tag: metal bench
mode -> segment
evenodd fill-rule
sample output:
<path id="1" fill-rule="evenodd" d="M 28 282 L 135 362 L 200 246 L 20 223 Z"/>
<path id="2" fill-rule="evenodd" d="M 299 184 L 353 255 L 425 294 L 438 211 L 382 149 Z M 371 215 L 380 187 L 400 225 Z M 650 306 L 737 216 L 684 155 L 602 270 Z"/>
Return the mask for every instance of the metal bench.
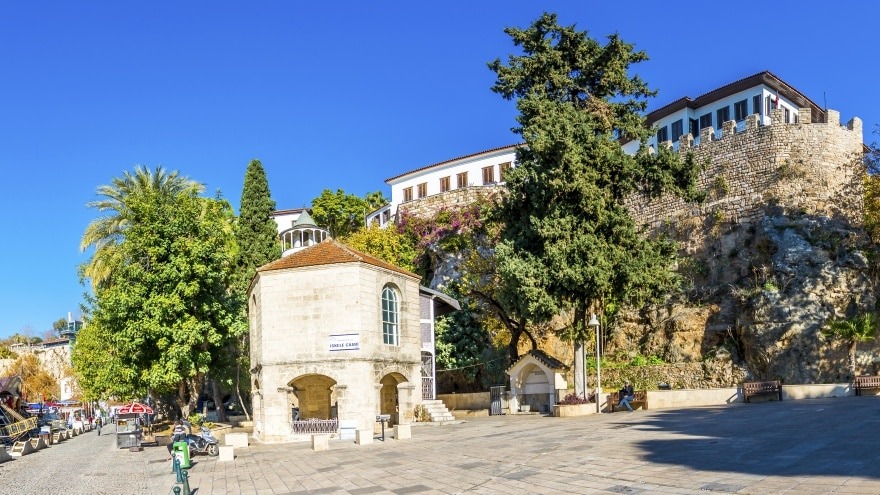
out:
<path id="1" fill-rule="evenodd" d="M 781 382 L 777 380 L 771 381 L 763 381 L 743 382 L 742 386 L 744 401 L 748 403 L 753 396 L 765 394 L 774 394 L 778 397 L 778 401 L 782 401 L 782 386 Z"/>
<path id="2" fill-rule="evenodd" d="M 873 389 L 880 388 L 880 376 L 856 376 L 854 380 L 855 396 L 862 396 L 862 389 Z"/>
<path id="3" fill-rule="evenodd" d="M 638 390 L 634 392 L 634 399 L 629 402 L 631 407 L 636 408 L 639 404 L 644 410 L 648 409 L 647 390 Z M 608 401 L 610 412 L 615 412 L 615 408 L 618 407 L 620 397 L 619 396 L 619 392 L 614 392 L 608 395 Z"/>

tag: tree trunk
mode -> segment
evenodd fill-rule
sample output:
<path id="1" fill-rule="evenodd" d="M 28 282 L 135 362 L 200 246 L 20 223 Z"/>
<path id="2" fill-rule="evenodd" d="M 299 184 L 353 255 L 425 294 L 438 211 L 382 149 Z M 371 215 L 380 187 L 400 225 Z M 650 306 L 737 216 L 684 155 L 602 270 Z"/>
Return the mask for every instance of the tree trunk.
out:
<path id="1" fill-rule="evenodd" d="M 211 378 L 210 380 L 210 384 L 217 414 L 217 421 L 224 423 L 228 421 L 226 413 L 225 406 L 219 385 L 215 379 Z"/>
<path id="2" fill-rule="evenodd" d="M 236 368 L 235 385 L 236 395 L 243 412 L 245 414 L 247 422 L 251 420 L 251 418 L 248 409 L 242 397 L 240 384 L 241 382 L 241 367 L 242 359 L 240 355 L 236 361 Z M 241 349 L 240 345 L 238 349 Z"/>
<path id="3" fill-rule="evenodd" d="M 188 418 L 192 412 L 196 412 L 198 399 L 204 384 L 204 374 L 199 373 L 192 377 L 183 379 L 179 384 L 177 400 L 183 417 Z"/>
<path id="4" fill-rule="evenodd" d="M 857 345 L 857 341 L 853 340 L 850 347 L 849 357 L 850 363 L 850 370 L 853 377 L 857 376 L 856 373 L 856 365 Z"/>

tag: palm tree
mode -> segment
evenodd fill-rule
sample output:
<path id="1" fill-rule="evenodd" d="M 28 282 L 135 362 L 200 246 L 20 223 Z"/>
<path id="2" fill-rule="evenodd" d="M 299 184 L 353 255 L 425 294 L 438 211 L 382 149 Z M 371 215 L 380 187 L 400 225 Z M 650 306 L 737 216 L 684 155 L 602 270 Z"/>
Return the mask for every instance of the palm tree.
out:
<path id="1" fill-rule="evenodd" d="M 372 210 L 378 209 L 380 207 L 385 205 L 388 201 L 384 196 L 381 191 L 375 191 L 367 194 L 365 197 L 368 207 Z"/>
<path id="2" fill-rule="evenodd" d="M 878 321 L 877 316 L 873 313 L 864 313 L 850 319 L 831 320 L 828 324 L 828 328 L 821 329 L 824 336 L 842 340 L 850 345 L 849 354 L 849 365 L 852 375 L 856 376 L 856 354 L 858 342 L 869 342 L 875 338 L 878 330 Z"/>
<path id="3" fill-rule="evenodd" d="M 93 290 L 108 280 L 112 267 L 116 265 L 119 250 L 115 249 L 124 239 L 126 231 L 134 220 L 130 207 L 134 199 L 154 198 L 153 199 L 171 198 L 183 192 L 201 193 L 204 189 L 203 184 L 193 181 L 187 177 L 180 175 L 178 171 L 167 172 L 160 166 L 153 172 L 144 166 L 138 165 L 133 173 L 126 171 L 122 177 L 113 178 L 111 184 L 99 186 L 96 193 L 104 198 L 87 203 L 88 207 L 96 208 L 99 212 L 112 212 L 111 214 L 97 218 L 88 225 L 82 237 L 80 247 L 81 251 L 94 247 L 93 257 L 81 267 L 81 277 L 90 279 Z"/>

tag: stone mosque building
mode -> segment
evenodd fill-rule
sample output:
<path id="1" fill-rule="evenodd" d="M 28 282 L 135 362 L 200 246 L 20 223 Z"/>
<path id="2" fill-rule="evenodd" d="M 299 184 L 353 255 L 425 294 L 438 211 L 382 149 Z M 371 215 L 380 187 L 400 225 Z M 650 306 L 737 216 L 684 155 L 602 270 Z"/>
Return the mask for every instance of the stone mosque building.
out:
<path id="1" fill-rule="evenodd" d="M 349 247 L 318 232 L 312 221 L 300 222 L 312 239 L 324 238 L 289 251 L 287 255 L 258 269 L 249 291 L 250 351 L 254 420 L 254 438 L 264 442 L 306 441 L 314 433 L 345 433 L 339 430 L 373 430 L 377 415 L 389 415 L 390 424 L 404 424 L 413 420 L 416 407 L 434 398 L 434 318 L 459 308 L 456 301 L 440 293 L 420 286 L 419 276 Z"/>

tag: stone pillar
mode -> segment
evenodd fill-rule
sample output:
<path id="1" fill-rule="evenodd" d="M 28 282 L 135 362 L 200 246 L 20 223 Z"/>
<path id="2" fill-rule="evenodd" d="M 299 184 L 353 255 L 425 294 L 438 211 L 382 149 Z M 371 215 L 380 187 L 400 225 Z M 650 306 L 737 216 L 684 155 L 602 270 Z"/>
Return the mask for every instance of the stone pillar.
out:
<path id="1" fill-rule="evenodd" d="M 511 390 L 504 393 L 508 395 L 507 401 L 508 405 L 508 413 L 513 414 L 519 411 L 520 404 L 518 398 L 519 393 L 519 389 L 514 385 L 514 378 L 511 378 Z"/>
<path id="2" fill-rule="evenodd" d="M 397 385 L 398 393 L 398 420 L 399 424 L 408 424 L 412 422 L 414 418 L 414 408 L 417 402 L 415 399 L 416 386 L 410 382 L 402 382 Z M 420 399 L 417 403 L 421 403 Z"/>
<path id="3" fill-rule="evenodd" d="M 329 450 L 329 442 L 330 434 L 313 434 L 311 438 L 312 440 L 312 450 L 317 451 L 324 451 Z"/>
<path id="4" fill-rule="evenodd" d="M 724 139 L 735 134 L 736 126 L 736 121 L 729 121 L 723 122 L 722 127 L 722 139 Z"/>
<path id="5" fill-rule="evenodd" d="M 701 143 L 711 142 L 714 138 L 714 127 L 707 127 L 700 130 L 700 137 Z"/>
<path id="6" fill-rule="evenodd" d="M 681 136 L 679 143 L 679 148 L 680 152 L 686 151 L 692 148 L 694 142 L 694 138 L 689 132 L 688 134 Z"/>
<path id="7" fill-rule="evenodd" d="M 346 397 L 347 385 L 336 384 L 332 387 L 336 397 L 337 417 L 338 420 L 353 418 L 357 416 L 354 411 L 350 411 L 349 402 Z"/>
<path id="8" fill-rule="evenodd" d="M 394 436 L 395 440 L 403 440 L 411 438 L 411 424 L 399 424 L 394 426 Z"/>
<path id="9" fill-rule="evenodd" d="M 253 427 L 253 433 L 255 438 L 259 439 L 263 439 L 263 415 L 262 392 L 259 390 L 253 390 L 251 394 L 251 399 Z"/>
<path id="10" fill-rule="evenodd" d="M 811 108 L 798 108 L 798 123 L 804 124 L 808 124 L 812 123 L 812 112 Z"/>
<path id="11" fill-rule="evenodd" d="M 840 126 L 840 116 L 839 111 L 828 109 L 826 109 L 826 122 L 831 125 Z"/>
<path id="12" fill-rule="evenodd" d="M 373 438 L 374 432 L 372 428 L 369 429 L 360 429 L 356 430 L 356 444 L 361 445 L 365 445 L 373 443 Z"/>
<path id="13" fill-rule="evenodd" d="M 770 111 L 771 125 L 775 125 L 780 124 L 784 122 L 784 111 L 780 106 Z"/>
<path id="14" fill-rule="evenodd" d="M 219 446 L 219 453 L 218 462 L 225 462 L 234 461 L 234 446 L 229 445 L 225 446 Z"/>
<path id="15" fill-rule="evenodd" d="M 759 127 L 760 115 L 756 113 L 746 117 L 745 126 L 745 130 L 748 131 Z"/>
<path id="16" fill-rule="evenodd" d="M 861 135 L 862 131 L 862 120 L 857 117 L 853 117 L 847 124 L 847 129 L 852 131 L 857 132 Z"/>

